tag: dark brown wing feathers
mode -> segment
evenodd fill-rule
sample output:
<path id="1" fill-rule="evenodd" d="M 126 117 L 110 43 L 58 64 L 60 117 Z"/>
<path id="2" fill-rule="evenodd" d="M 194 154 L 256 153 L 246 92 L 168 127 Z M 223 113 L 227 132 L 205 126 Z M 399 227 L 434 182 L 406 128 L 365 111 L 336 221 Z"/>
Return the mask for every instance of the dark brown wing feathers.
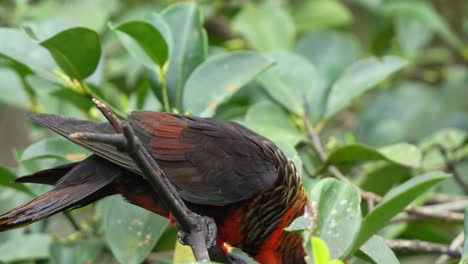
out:
<path id="1" fill-rule="evenodd" d="M 265 138 L 235 123 L 218 121 L 211 119 L 165 113 L 139 111 L 131 113 L 129 120 L 137 135 L 166 173 L 169 179 L 179 191 L 182 198 L 193 203 L 219 205 L 234 203 L 251 197 L 255 194 L 273 185 L 277 178 L 277 167 L 274 153 L 277 149 L 275 145 Z M 69 133 L 78 132 L 115 133 L 109 124 L 66 118 L 57 115 L 37 114 L 31 114 L 29 118 L 39 123 L 68 138 Z M 140 174 L 139 170 L 129 156 L 113 147 L 104 144 L 75 141 L 79 145 L 89 149 L 98 155 L 133 172 Z"/>
<path id="2" fill-rule="evenodd" d="M 273 185 L 277 178 L 277 174 L 273 151 L 264 152 L 264 148 L 276 148 L 269 140 L 235 123 L 223 122 L 212 119 L 162 113 L 140 111 L 131 113 L 129 119 L 137 134 L 143 142 L 147 144 L 152 155 L 163 168 L 172 182 L 179 188 L 182 197 L 192 202 L 204 204 L 228 204 L 252 197 L 256 193 Z"/>

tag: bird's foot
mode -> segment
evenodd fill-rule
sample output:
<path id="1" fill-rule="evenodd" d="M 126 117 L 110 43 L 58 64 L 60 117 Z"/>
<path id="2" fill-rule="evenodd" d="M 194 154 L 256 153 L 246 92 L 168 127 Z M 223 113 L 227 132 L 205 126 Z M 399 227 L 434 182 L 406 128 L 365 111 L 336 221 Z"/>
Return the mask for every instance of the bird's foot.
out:
<path id="1" fill-rule="evenodd" d="M 185 245 L 189 245 L 193 244 L 193 239 L 201 233 L 205 239 L 206 244 L 207 248 L 211 247 L 216 246 L 217 232 L 217 228 L 216 224 L 212 218 L 204 216 L 200 216 L 192 213 L 190 217 L 196 218 L 191 222 L 196 223 L 194 228 L 191 229 L 191 233 L 186 232 L 182 229 L 179 229 L 178 234 L 178 239 L 181 244 Z"/>

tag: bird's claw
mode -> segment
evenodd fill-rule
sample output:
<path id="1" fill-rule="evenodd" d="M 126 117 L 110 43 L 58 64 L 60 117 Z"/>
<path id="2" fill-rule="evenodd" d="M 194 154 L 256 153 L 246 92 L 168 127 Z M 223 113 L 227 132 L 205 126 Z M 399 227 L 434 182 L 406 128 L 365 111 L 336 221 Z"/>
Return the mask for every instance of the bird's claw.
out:
<path id="1" fill-rule="evenodd" d="M 196 222 L 197 222 L 198 227 L 193 229 L 199 231 L 203 232 L 205 239 L 207 247 L 208 248 L 215 246 L 216 246 L 217 230 L 217 226 L 213 219 L 209 217 L 203 216 L 194 215 L 194 217 L 198 218 Z M 186 232 L 181 229 L 179 229 L 178 234 L 178 239 L 181 244 L 185 245 L 189 245 L 191 244 L 192 236 L 194 234 L 188 233 Z"/>

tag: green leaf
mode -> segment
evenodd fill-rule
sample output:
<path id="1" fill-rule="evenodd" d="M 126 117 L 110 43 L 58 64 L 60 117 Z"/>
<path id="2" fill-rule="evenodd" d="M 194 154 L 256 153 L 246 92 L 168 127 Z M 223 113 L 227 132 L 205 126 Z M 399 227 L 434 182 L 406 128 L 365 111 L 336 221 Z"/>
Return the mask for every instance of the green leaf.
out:
<path id="1" fill-rule="evenodd" d="M 163 35 L 159 30 L 156 23 L 154 23 L 150 19 L 144 20 L 133 20 L 124 22 L 113 28 L 116 31 L 117 35 L 126 48 L 138 59 L 148 66 L 152 68 L 154 64 L 159 65 L 161 68 L 166 63 L 169 53 L 168 45 Z M 135 41 L 144 52 L 144 54 L 139 50 L 135 50 Z M 153 19 L 157 19 L 154 16 Z M 151 64 L 147 61 L 151 61 Z"/>
<path id="2" fill-rule="evenodd" d="M 376 58 L 369 58 L 358 61 L 349 67 L 333 85 L 328 97 L 325 117 L 328 118 L 349 105 L 353 99 L 359 96 L 379 83 L 397 71 L 403 68 L 407 63 L 406 61 L 398 57 L 389 55 L 380 59 Z"/>
<path id="3" fill-rule="evenodd" d="M 353 243 L 352 247 L 347 253 L 347 257 L 351 256 L 356 250 L 377 232 L 393 217 L 405 208 L 418 197 L 423 193 L 441 181 L 447 179 L 449 175 L 442 172 L 433 172 L 418 176 L 417 176 L 400 185 L 386 194 L 380 204 L 365 217 L 363 221 L 358 234 Z"/>
<path id="4" fill-rule="evenodd" d="M 90 111 L 88 110 L 95 106 L 93 102 L 88 98 L 90 97 L 78 93 L 73 90 L 66 88 L 60 87 L 60 88 L 55 90 L 55 91 L 50 92 L 50 95 L 57 97 L 66 101 L 66 102 L 71 104 L 84 111 Z"/>
<path id="5" fill-rule="evenodd" d="M 305 112 L 304 107 L 309 104 L 315 91 L 316 86 L 317 76 L 314 66 L 309 63 L 306 59 L 292 53 L 273 53 L 267 54 L 267 57 L 276 62 L 273 67 L 260 75 L 258 79 L 263 86 L 272 97 L 274 99 L 295 114 L 302 116 Z"/>
<path id="6" fill-rule="evenodd" d="M 362 219 L 360 205 L 361 200 L 358 190 L 354 187 L 348 184 L 339 181 L 335 179 L 328 178 L 320 181 L 314 186 L 310 194 L 310 200 L 317 201 L 319 213 L 316 226 L 314 229 L 314 234 L 324 240 L 328 246 L 332 258 L 339 258 L 343 256 L 351 246 L 354 239 L 359 230 Z"/>
<path id="7" fill-rule="evenodd" d="M 449 128 L 438 131 L 432 135 L 424 139 L 420 144 L 421 149 L 428 150 L 432 148 L 440 146 L 447 150 L 454 150 L 461 146 L 466 142 L 468 138 L 468 134 L 464 131 L 459 129 L 453 128 Z"/>
<path id="8" fill-rule="evenodd" d="M 325 28 L 336 27 L 350 24 L 352 20 L 352 15 L 345 5 L 339 1 L 331 0 L 317 0 L 313 1 L 303 1 L 303 4 L 297 6 L 294 10 L 293 17 L 299 31 L 309 31 L 320 28 Z"/>
<path id="9" fill-rule="evenodd" d="M 295 51 L 304 56 L 315 66 L 317 70 L 326 80 L 333 81 L 344 71 L 346 67 L 350 65 L 359 58 L 361 51 L 358 43 L 354 36 L 350 34 L 342 32 L 329 30 L 321 30 L 311 32 L 303 36 L 298 42 Z"/>
<path id="10" fill-rule="evenodd" d="M 412 169 L 408 167 L 405 167 L 395 163 L 379 162 L 375 163 L 368 164 L 363 167 L 364 173 L 358 179 L 360 187 L 366 191 L 370 191 L 382 196 L 386 193 L 392 188 L 398 184 L 410 178 Z"/>
<path id="11" fill-rule="evenodd" d="M 304 216 L 299 216 L 301 217 L 296 218 L 288 227 L 284 228 L 285 231 L 292 232 L 300 232 L 311 229 L 311 223 L 309 219 Z"/>
<path id="12" fill-rule="evenodd" d="M 339 260 L 331 260 L 329 250 L 326 243 L 324 241 L 317 237 L 311 237 L 312 254 L 313 258 L 313 263 L 316 264 L 343 264 L 343 262 Z"/>
<path id="13" fill-rule="evenodd" d="M 52 244 L 50 248 L 51 254 L 51 258 L 53 261 L 53 263 L 66 263 L 75 264 L 90 263 L 94 263 L 97 258 L 101 252 L 103 244 L 101 240 L 97 238 L 90 238 L 88 239 L 81 239 L 73 241 L 70 241 L 63 243 L 56 242 Z"/>
<path id="14" fill-rule="evenodd" d="M 203 29 L 202 24 L 202 18 L 199 8 L 193 3 L 179 3 L 170 6 L 162 12 L 162 17 L 167 23 L 172 34 L 172 44 L 170 47 L 170 63 L 165 77 L 167 85 L 169 101 L 171 106 L 183 111 L 182 101 L 185 83 L 194 69 L 205 60 L 207 56 L 208 44 L 206 33 Z"/>
<path id="15" fill-rule="evenodd" d="M 233 30 L 242 34 L 253 48 L 262 51 L 289 50 L 292 48 L 295 32 L 294 24 L 291 17 L 281 8 L 271 4 L 266 3 L 261 5 L 251 4 L 246 5 L 234 19 L 232 24 Z"/>
<path id="16" fill-rule="evenodd" d="M 104 232 L 104 236 L 106 241 L 117 260 L 121 263 L 141 263 L 151 251 L 165 230 L 168 225 L 168 220 L 153 213 L 125 202 L 122 197 L 114 196 L 106 199 L 98 203 L 98 212 L 102 217 Z"/>
<path id="17" fill-rule="evenodd" d="M 46 234 L 30 234 L 26 235 L 17 236 L 7 241 L 2 241 L 0 248 L 0 262 L 9 262 L 28 261 L 40 259 L 45 259 L 49 257 L 49 247 L 51 243 L 51 239 L 50 235 Z"/>
<path id="18" fill-rule="evenodd" d="M 367 145 L 357 144 L 352 144 L 341 147 L 330 153 L 329 157 L 325 163 L 327 165 L 342 165 L 352 163 L 356 163 L 364 161 L 370 161 L 385 160 L 405 166 L 418 168 L 420 166 L 422 155 L 420 150 L 416 146 L 405 143 L 396 144 L 376 149 Z"/>
<path id="19" fill-rule="evenodd" d="M 28 109 L 30 104 L 29 96 L 24 87 L 19 75 L 14 71 L 8 68 L 0 68 L 0 79 L 2 84 L 0 86 L 0 102 L 4 103 L 21 108 Z"/>
<path id="20" fill-rule="evenodd" d="M 311 237 L 312 243 L 312 249 L 314 262 L 312 263 L 323 264 L 327 264 L 330 259 L 330 256 L 327 245 L 324 241 L 317 237 Z"/>
<path id="21" fill-rule="evenodd" d="M 0 166 L 0 185 L 3 186 L 8 187 L 27 194 L 33 194 L 33 192 L 27 187 L 23 184 L 19 183 L 12 182 L 16 177 L 16 175 L 8 169 L 6 167 Z"/>
<path id="22" fill-rule="evenodd" d="M 414 57 L 422 50 L 423 46 L 429 42 L 432 36 L 431 31 L 428 25 L 416 17 L 402 14 L 398 14 L 395 19 L 395 26 L 399 44 L 401 49 L 406 56 Z"/>
<path id="23" fill-rule="evenodd" d="M 430 4 L 423 1 L 403 1 L 391 1 L 383 7 L 386 12 L 391 15 L 404 15 L 413 17 L 417 18 L 424 24 L 430 27 L 434 31 L 438 34 L 446 41 L 453 46 L 457 48 L 463 48 L 463 43 L 457 36 L 448 26 L 444 20 Z"/>
<path id="24" fill-rule="evenodd" d="M 326 104 L 326 99 L 332 82 L 338 78 L 346 68 L 359 58 L 361 52 L 357 40 L 350 34 L 338 31 L 318 30 L 307 34 L 299 40 L 296 46 L 296 52 L 307 58 L 316 68 L 319 76 L 309 106 L 309 113 L 315 120 L 319 120 L 322 116 L 325 110 Z"/>
<path id="25" fill-rule="evenodd" d="M 57 63 L 66 74 L 72 78 L 79 80 L 82 80 L 91 75 L 98 66 L 101 55 L 101 47 L 98 34 L 93 30 L 81 27 L 74 27 L 61 32 L 47 39 L 40 42 L 43 47 L 47 48 Z"/>
<path id="26" fill-rule="evenodd" d="M 265 57 L 252 52 L 235 52 L 216 56 L 208 60 L 199 66 L 193 73 L 187 81 L 184 96 L 184 105 L 187 110 L 192 110 L 193 114 L 200 116 L 213 116 L 218 105 L 226 100 L 235 92 L 254 78 L 261 72 L 273 64 Z"/>
<path id="27" fill-rule="evenodd" d="M 268 138 L 279 145 L 283 144 L 294 147 L 298 142 L 304 139 L 303 134 L 293 125 L 284 111 L 278 106 L 270 102 L 261 102 L 249 108 L 245 118 L 245 125 L 256 132 Z"/>
<path id="28" fill-rule="evenodd" d="M 465 261 L 462 263 L 468 262 L 468 208 L 465 208 L 464 215 L 464 239 L 463 248 L 462 261 Z"/>
<path id="29" fill-rule="evenodd" d="M 71 161 L 78 161 L 83 159 L 87 157 L 90 153 L 90 152 L 80 147 L 65 139 L 59 138 L 49 138 L 40 141 L 31 145 L 25 149 L 21 156 L 22 161 L 38 159 L 43 158 L 50 158 L 65 159 Z"/>
<path id="30" fill-rule="evenodd" d="M 363 245 L 362 245 L 360 249 L 360 253 L 371 260 L 375 263 L 396 264 L 400 263 L 393 251 L 389 248 L 384 239 L 379 236 L 374 235 Z"/>
<path id="31" fill-rule="evenodd" d="M 52 73 L 52 71 L 58 68 L 55 62 L 46 49 L 36 43 L 24 32 L 18 29 L 6 28 L 0 28 L 0 39 L 9 41 L 0 41 L 0 54 L 12 59 L 13 60 L 20 63 L 40 75 L 49 79 L 55 79 Z"/>

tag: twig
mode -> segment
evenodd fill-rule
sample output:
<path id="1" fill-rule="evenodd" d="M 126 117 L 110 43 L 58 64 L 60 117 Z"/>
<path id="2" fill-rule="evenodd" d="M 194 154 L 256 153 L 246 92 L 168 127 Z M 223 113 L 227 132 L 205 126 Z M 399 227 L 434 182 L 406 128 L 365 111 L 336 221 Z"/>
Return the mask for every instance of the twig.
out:
<path id="1" fill-rule="evenodd" d="M 196 260 L 210 260 L 208 248 L 216 244 L 215 240 L 216 236 L 216 225 L 211 218 L 199 216 L 189 210 L 172 185 L 168 180 L 163 170 L 161 169 L 135 135 L 131 126 L 126 122 L 122 122 L 116 118 L 114 114 L 104 104 L 97 100 L 93 100 L 104 115 L 114 127 L 117 132 L 124 132 L 117 134 L 106 134 L 86 133 L 80 132 L 71 134 L 69 137 L 76 140 L 84 140 L 98 142 L 113 145 L 127 152 L 140 169 L 144 178 L 148 181 L 154 192 L 158 197 L 166 209 L 172 213 L 183 233 L 179 233 L 179 239 L 186 244 L 190 245 L 195 256 Z"/>
<path id="2" fill-rule="evenodd" d="M 75 230 L 76 231 L 81 231 L 81 227 L 80 226 L 76 221 L 69 211 L 65 211 L 67 212 L 64 212 L 64 215 Z"/>
<path id="3" fill-rule="evenodd" d="M 448 202 L 441 202 L 437 204 L 425 205 L 427 206 L 421 207 L 427 209 L 425 210 L 440 211 L 446 211 L 463 212 L 468 206 L 468 200 L 464 199 L 462 200 L 455 200 Z"/>
<path id="4" fill-rule="evenodd" d="M 326 162 L 328 157 L 326 152 L 317 133 L 311 124 L 307 115 L 303 117 L 305 127 L 307 132 L 308 136 L 311 140 L 313 147 L 317 154 L 321 162 Z M 361 197 L 367 202 L 369 209 L 374 207 L 376 203 L 380 202 L 382 198 L 374 193 L 365 191 L 360 188 L 356 186 L 360 191 Z M 330 174 L 334 177 L 344 182 L 352 184 L 350 180 L 343 175 L 335 166 L 328 166 L 327 169 Z"/>
<path id="5" fill-rule="evenodd" d="M 409 215 L 405 218 L 400 217 L 391 221 L 393 222 L 397 221 L 401 221 L 404 219 L 409 220 L 426 218 L 431 218 L 438 219 L 449 222 L 463 222 L 463 214 L 459 214 L 446 210 L 431 210 L 413 206 L 408 207 L 404 210 Z M 326 162 L 327 158 L 327 154 L 317 133 L 310 123 L 308 116 L 304 115 L 303 119 L 307 134 L 311 141 L 313 147 L 319 158 L 321 162 Z M 378 195 L 374 193 L 365 191 L 360 188 L 361 187 L 356 186 L 360 191 L 361 196 L 364 201 L 368 204 L 370 210 L 377 203 L 381 202 L 382 198 Z M 348 183 L 355 185 L 348 179 L 334 166 L 328 166 L 328 172 L 334 177 Z"/>
<path id="6" fill-rule="evenodd" d="M 458 213 L 451 211 L 446 210 L 442 211 L 438 211 L 428 210 L 423 207 L 410 207 L 403 212 L 394 217 L 390 222 L 390 224 L 399 223 L 397 222 L 417 221 L 431 219 L 437 219 L 445 222 L 456 223 L 464 223 L 464 216 L 462 213 Z"/>
<path id="7" fill-rule="evenodd" d="M 453 240 L 449 247 L 452 251 L 453 250 L 461 249 L 462 246 L 464 241 L 464 233 L 462 232 Z M 449 263 L 450 259 L 450 256 L 446 254 L 441 255 L 436 261 L 436 264 L 444 264 Z"/>
<path id="8" fill-rule="evenodd" d="M 391 240 L 386 240 L 387 245 L 393 250 L 397 252 L 417 253 L 432 254 L 444 254 L 454 258 L 461 258 L 461 248 L 458 247 L 454 249 L 447 245 L 416 240 L 393 239 Z"/>
<path id="9" fill-rule="evenodd" d="M 459 174 L 456 168 L 455 163 L 454 161 L 450 160 L 449 155 L 446 149 L 441 145 L 437 145 L 437 147 L 444 159 L 446 167 L 446 170 L 452 174 L 454 179 L 458 185 L 462 188 L 465 194 L 468 194 L 468 185 L 462 178 Z"/>

